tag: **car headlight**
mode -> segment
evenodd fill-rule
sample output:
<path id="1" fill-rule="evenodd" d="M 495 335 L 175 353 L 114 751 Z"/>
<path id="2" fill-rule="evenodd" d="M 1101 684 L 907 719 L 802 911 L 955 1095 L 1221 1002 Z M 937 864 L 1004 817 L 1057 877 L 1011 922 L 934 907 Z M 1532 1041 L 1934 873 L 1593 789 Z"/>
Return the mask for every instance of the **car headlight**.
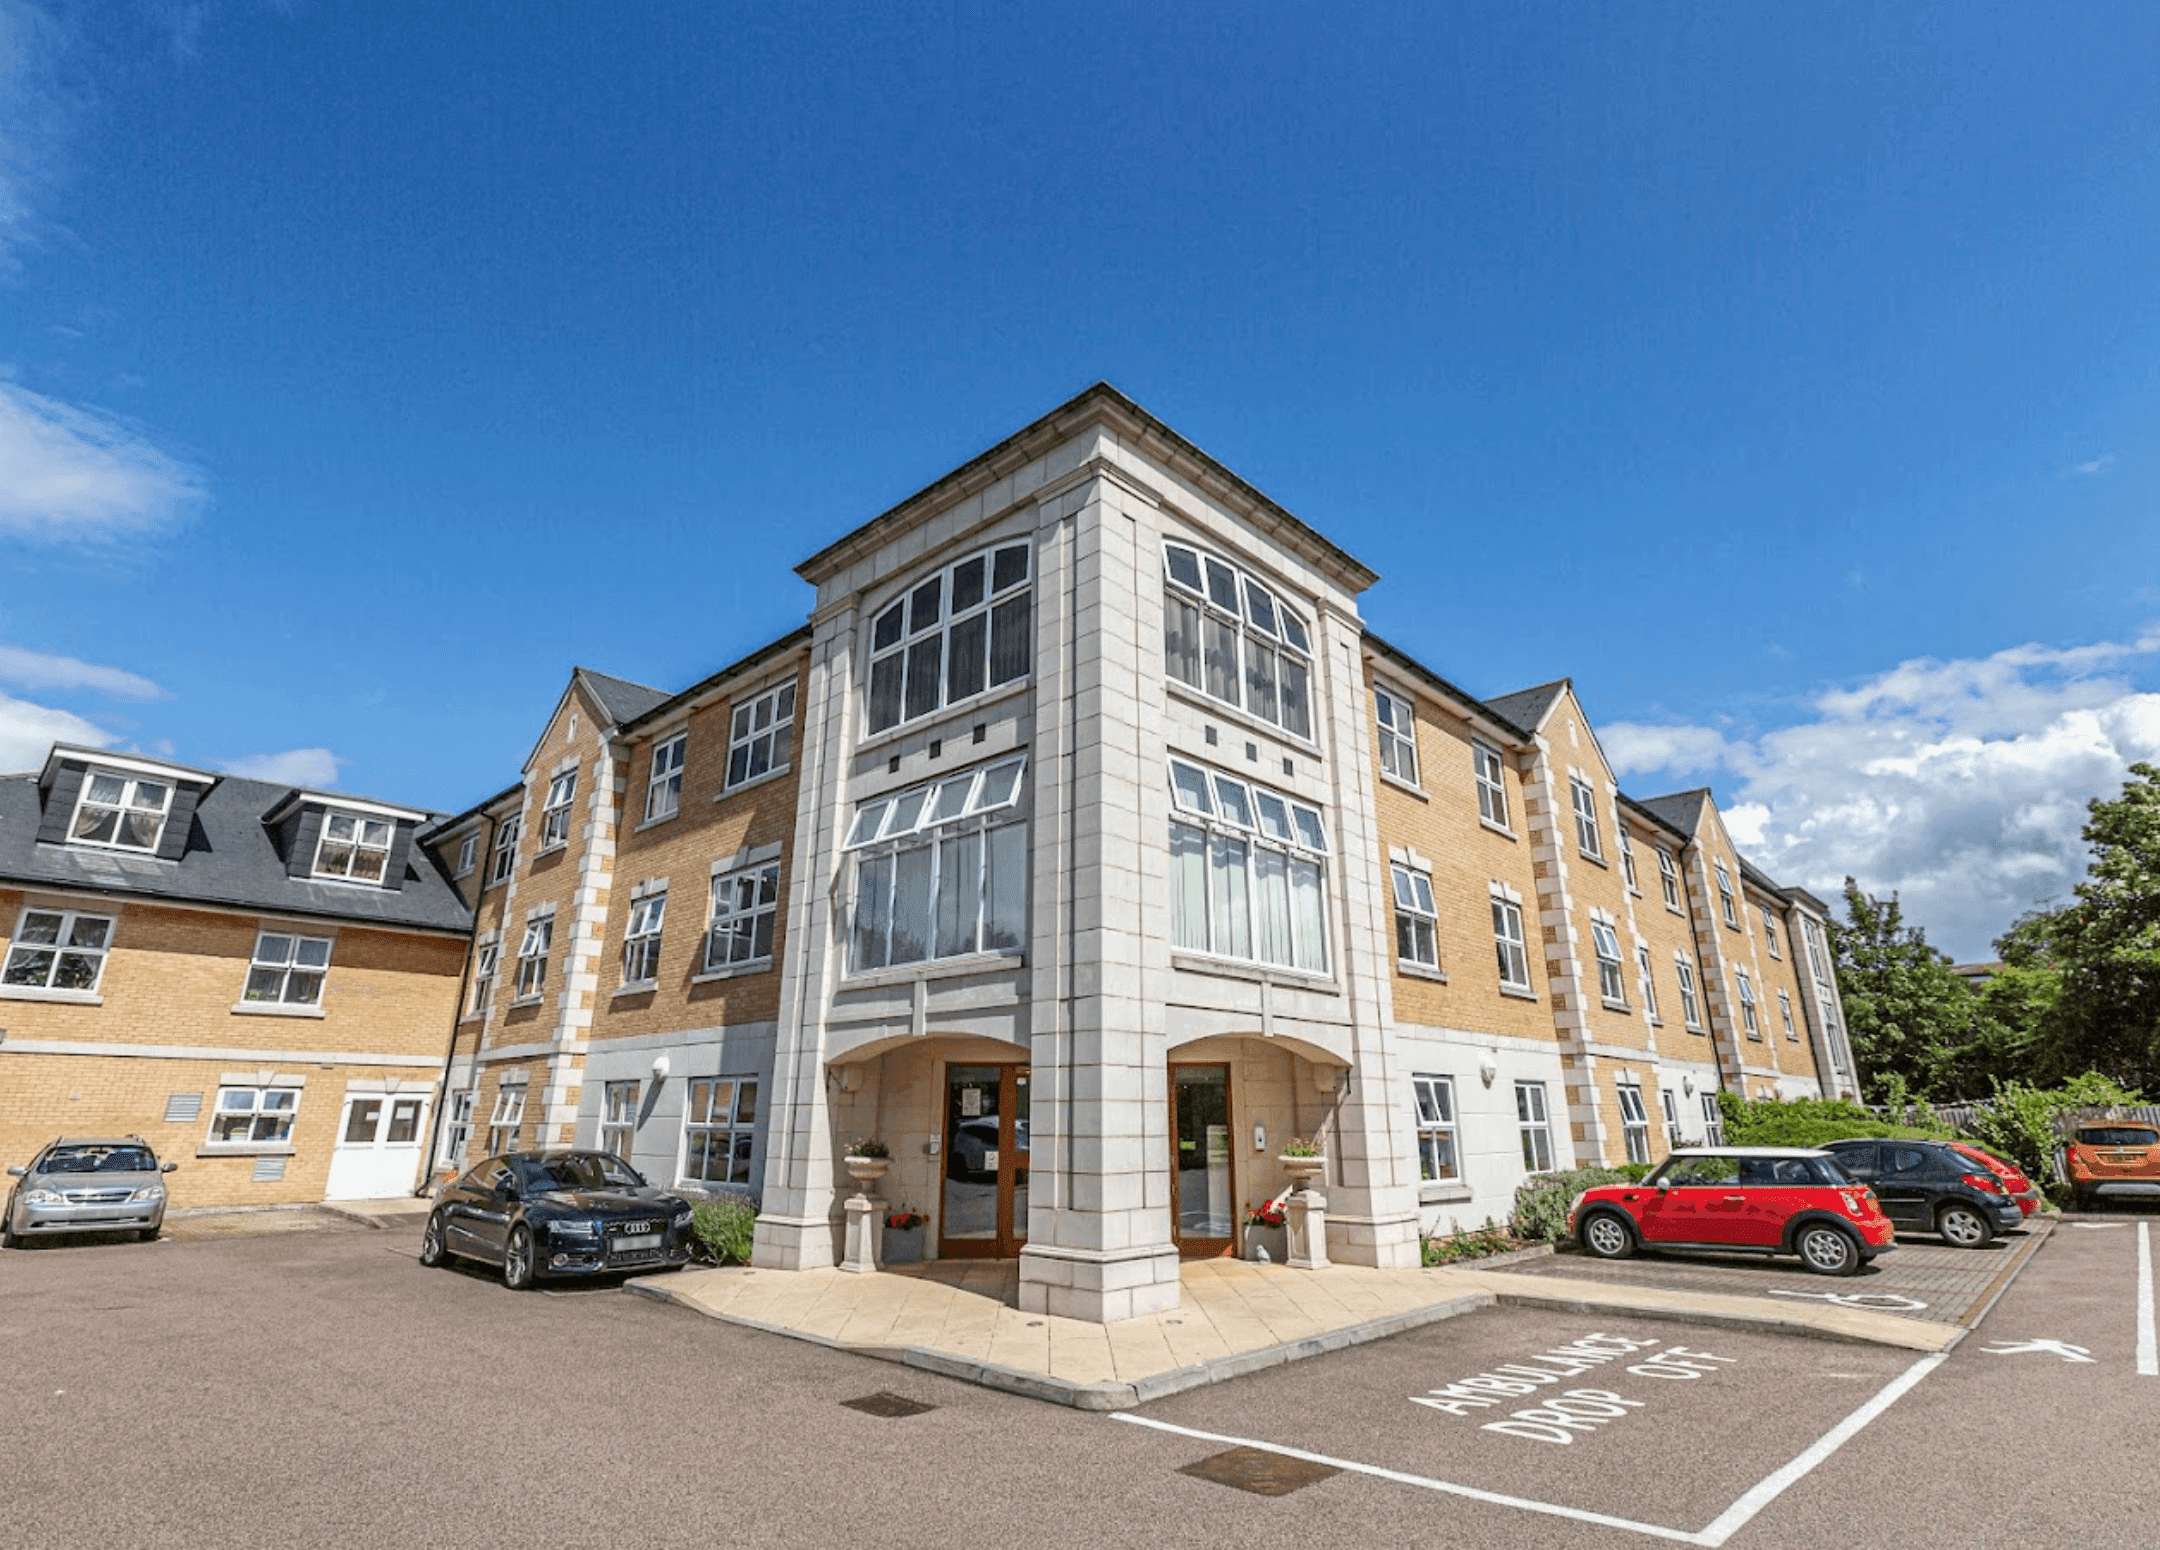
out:
<path id="1" fill-rule="evenodd" d="M 57 1190 L 41 1187 L 27 1190 L 23 1197 L 25 1203 L 35 1206 L 43 1206 L 60 1205 L 65 1203 L 64 1196 Z"/>
<path id="2" fill-rule="evenodd" d="M 686 1209 L 670 1218 L 672 1228 L 680 1229 L 689 1226 L 693 1218 L 693 1214 L 691 1210 Z"/>
<path id="3" fill-rule="evenodd" d="M 552 1235 L 560 1237 L 593 1238 L 599 1236 L 599 1224 L 595 1221 L 587 1219 L 566 1219 L 549 1222 L 549 1230 Z"/>
<path id="4" fill-rule="evenodd" d="M 130 1203 L 151 1203 L 164 1200 L 166 1192 L 162 1185 L 153 1184 L 138 1189 L 129 1197 Z"/>

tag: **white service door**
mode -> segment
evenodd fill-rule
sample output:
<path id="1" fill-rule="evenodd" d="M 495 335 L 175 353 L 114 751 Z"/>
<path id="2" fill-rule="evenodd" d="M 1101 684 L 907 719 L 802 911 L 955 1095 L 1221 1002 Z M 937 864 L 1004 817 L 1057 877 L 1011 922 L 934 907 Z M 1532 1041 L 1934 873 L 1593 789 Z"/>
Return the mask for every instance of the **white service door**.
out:
<path id="1" fill-rule="evenodd" d="M 334 1151 L 325 1192 L 325 1200 L 382 1199 L 410 1195 L 416 1184 L 424 1141 L 427 1100 L 423 1095 L 355 1094 L 346 1097 L 337 1147 Z"/>

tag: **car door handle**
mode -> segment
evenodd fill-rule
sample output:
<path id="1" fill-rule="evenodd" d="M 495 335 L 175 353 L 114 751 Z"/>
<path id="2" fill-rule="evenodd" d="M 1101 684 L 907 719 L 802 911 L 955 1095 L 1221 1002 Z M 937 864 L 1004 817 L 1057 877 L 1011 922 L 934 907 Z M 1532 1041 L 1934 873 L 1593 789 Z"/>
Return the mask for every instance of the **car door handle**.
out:
<path id="1" fill-rule="evenodd" d="M 1723 1197 L 1726 1202 L 1744 1202 L 1747 1197 L 1740 1194 L 1733 1194 Z"/>

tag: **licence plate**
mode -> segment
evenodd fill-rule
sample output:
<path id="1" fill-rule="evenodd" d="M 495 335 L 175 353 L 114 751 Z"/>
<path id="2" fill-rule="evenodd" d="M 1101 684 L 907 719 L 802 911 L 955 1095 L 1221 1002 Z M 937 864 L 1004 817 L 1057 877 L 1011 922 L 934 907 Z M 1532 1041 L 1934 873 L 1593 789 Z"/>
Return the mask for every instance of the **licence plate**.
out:
<path id="1" fill-rule="evenodd" d="M 613 1247 L 618 1251 L 639 1251 L 656 1249 L 661 1245 L 662 1235 L 657 1232 L 620 1236 L 613 1241 Z"/>

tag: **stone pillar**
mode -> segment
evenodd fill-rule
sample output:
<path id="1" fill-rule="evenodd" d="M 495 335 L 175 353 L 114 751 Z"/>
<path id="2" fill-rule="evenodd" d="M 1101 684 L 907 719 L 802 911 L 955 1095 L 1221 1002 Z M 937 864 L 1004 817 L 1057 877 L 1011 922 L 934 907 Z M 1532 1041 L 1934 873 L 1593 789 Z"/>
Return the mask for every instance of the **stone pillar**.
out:
<path id="1" fill-rule="evenodd" d="M 876 1273 L 881 1267 L 881 1242 L 885 1201 L 859 1192 L 846 1200 L 846 1243 L 844 1256 L 838 1267 L 842 1271 L 853 1273 Z"/>

